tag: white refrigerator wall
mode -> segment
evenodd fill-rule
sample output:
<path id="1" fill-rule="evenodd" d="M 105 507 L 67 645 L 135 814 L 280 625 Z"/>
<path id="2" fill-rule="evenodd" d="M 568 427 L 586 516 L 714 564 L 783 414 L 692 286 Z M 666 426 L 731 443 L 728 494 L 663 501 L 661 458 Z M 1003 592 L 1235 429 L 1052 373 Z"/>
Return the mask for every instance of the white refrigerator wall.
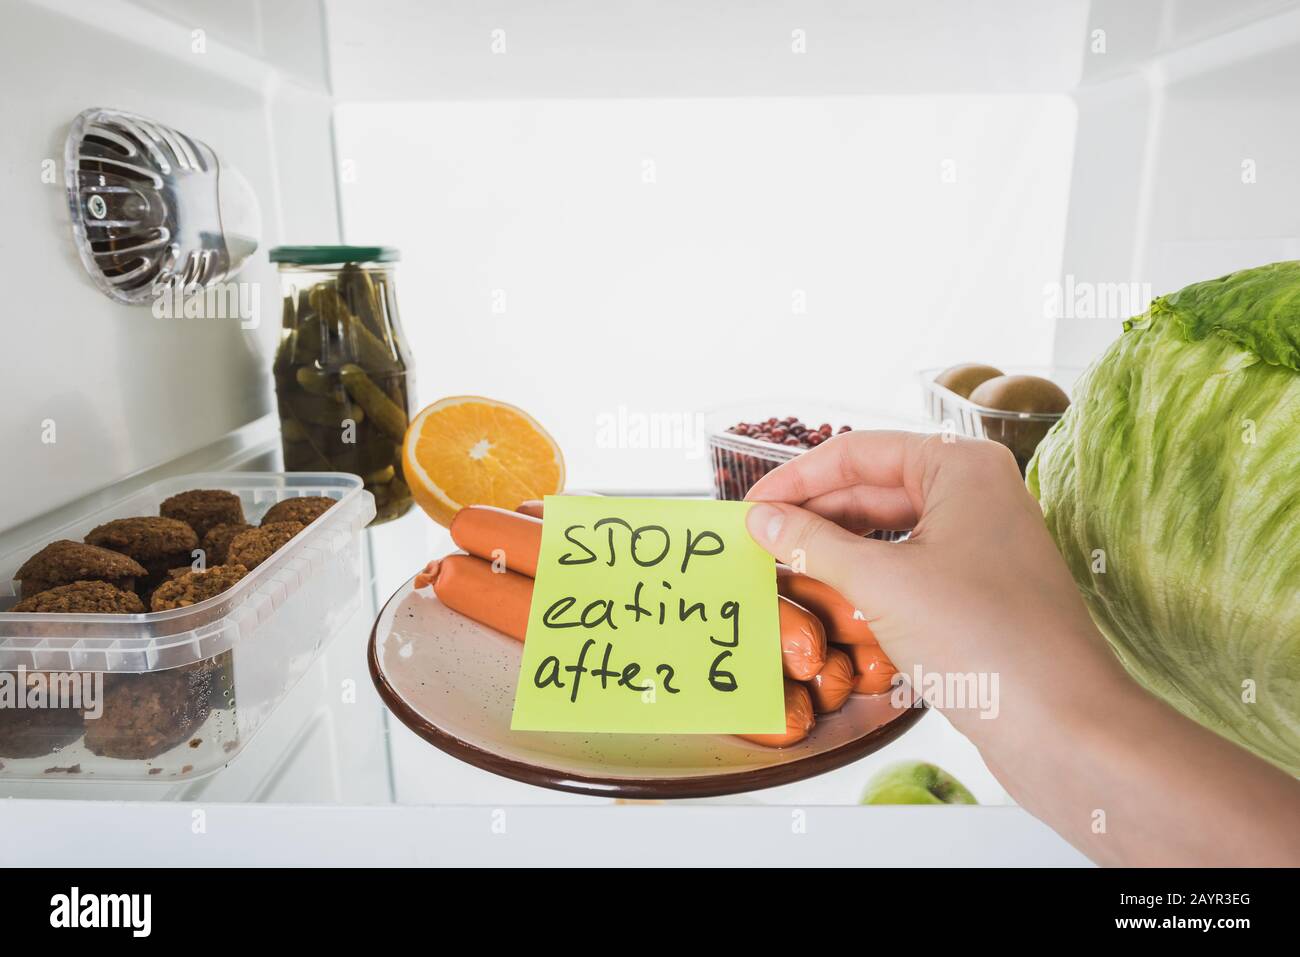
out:
<path id="1" fill-rule="evenodd" d="M 1127 0 L 1097 0 L 1091 5 L 1081 85 L 1075 95 L 1079 117 L 1061 288 L 1076 292 L 1058 322 L 1055 356 L 1065 364 L 1091 359 L 1118 333 L 1120 320 L 1145 308 L 1146 297 L 1172 292 L 1189 283 L 1267 262 L 1300 258 L 1300 127 L 1293 121 L 1300 101 L 1300 7 L 1292 0 L 1253 0 L 1231 3 L 1190 0 L 1138 3 Z"/>
<path id="2" fill-rule="evenodd" d="M 1201 0 L 1018 0 L 978 7 L 956 0 L 895 4 L 559 1 L 544 7 L 516 2 L 314 1 L 8 0 L 0 46 L 13 82 L 1 105 L 10 228 L 0 245 L 15 304 L 0 373 L 5 399 L 0 527 L 8 527 L 90 490 L 198 447 L 271 410 L 267 369 L 275 335 L 277 284 L 264 250 L 279 241 L 324 242 L 337 238 L 337 191 L 348 239 L 402 247 L 401 306 L 419 364 L 420 400 L 463 391 L 497 394 L 534 410 L 571 453 L 574 487 L 704 488 L 709 478 L 698 446 L 637 449 L 639 415 L 668 420 L 738 399 L 772 397 L 758 409 L 813 415 L 810 399 L 915 416 L 917 368 L 968 359 L 1075 367 L 1091 360 L 1150 295 L 1244 265 L 1299 255 L 1300 129 L 1287 121 L 1300 90 L 1300 13 L 1294 0 L 1212 3 Z M 207 141 L 249 177 L 263 208 L 263 246 L 239 279 L 258 287 L 263 323 L 251 333 L 221 323 L 154 320 L 145 308 L 113 305 L 84 278 L 68 231 L 59 155 L 68 121 L 91 104 L 135 109 Z M 1051 287 L 1124 298 L 1109 308 L 1047 303 Z"/>
<path id="3" fill-rule="evenodd" d="M 0 267 L 9 295 L 5 312 L 6 346 L 0 353 L 4 413 L 0 417 L 0 529 L 8 528 L 70 500 L 205 445 L 271 411 L 269 365 L 279 323 L 279 284 L 264 250 L 280 241 L 330 242 L 338 235 L 322 10 L 315 0 L 150 2 L 5 0 L 0 45 L 6 91 L 0 102 L 0 161 L 6 174 L 5 229 L 0 237 Z M 260 327 L 247 330 L 228 320 L 155 319 L 148 305 L 126 306 L 112 302 L 92 285 L 77 256 L 69 223 L 62 168 L 63 143 L 70 122 L 83 109 L 101 106 L 141 113 L 205 142 L 245 174 L 261 202 L 263 244 L 239 276 L 260 303 Z"/>
<path id="4" fill-rule="evenodd" d="M 336 115 L 344 228 L 349 240 L 397 244 L 404 260 L 399 286 L 403 321 L 419 364 L 419 401 L 466 392 L 517 402 L 553 430 L 571 465 L 571 486 L 648 490 L 709 487 L 707 459 L 699 443 L 640 441 L 638 423 L 665 423 L 741 399 L 768 397 L 747 414 L 819 416 L 817 402 L 917 417 L 921 406 L 917 369 L 967 360 L 1045 366 L 1051 357 L 1052 323 L 1043 313 L 1043 286 L 1059 274 L 1074 126 L 1074 108 L 1065 96 L 530 100 L 341 105 Z"/>
<path id="5" fill-rule="evenodd" d="M 1300 94 L 1295 0 L 1149 0 L 980 5 L 938 0 L 909 4 L 753 3 L 606 5 L 567 0 L 541 8 L 509 1 L 428 5 L 392 0 L 366 7 L 330 0 L 328 7 L 343 225 L 349 240 L 399 244 L 407 261 L 401 288 L 406 326 L 421 362 L 420 400 L 469 390 L 523 403 L 554 431 L 575 464 L 570 484 L 641 489 L 702 487 L 709 478 L 698 447 L 635 449 L 640 424 L 757 396 L 785 398 L 751 406 L 768 414 L 807 413 L 812 396 L 851 408 L 915 415 L 917 368 L 967 360 L 1077 368 L 1090 363 L 1152 296 L 1244 266 L 1300 255 L 1295 219 L 1300 181 L 1300 128 L 1287 121 Z"/>
<path id="6" fill-rule="evenodd" d="M 418 360 L 420 400 L 469 391 L 519 403 L 554 431 L 572 464 L 571 485 L 649 490 L 707 488 L 709 471 L 698 440 L 668 448 L 636 432 L 639 422 L 667 422 L 741 399 L 768 397 L 747 414 L 819 416 L 817 402 L 859 410 L 853 424 L 870 424 L 869 410 L 916 417 L 921 406 L 916 370 L 966 360 L 1044 366 L 1051 358 L 1052 323 L 1043 313 L 1043 286 L 1059 274 L 1074 126 L 1074 107 L 1064 95 L 924 96 L 779 98 L 524 100 L 340 105 L 336 117 L 344 227 L 349 240 L 397 244 L 405 259 L 400 287 L 404 322 Z"/>
<path id="7" fill-rule="evenodd" d="M 433 7 L 407 0 L 358 5 L 327 1 L 343 223 L 348 241 L 393 243 L 404 253 L 400 293 L 405 326 L 419 362 L 420 401 L 468 391 L 519 403 L 551 429 L 567 454 L 570 487 L 639 491 L 708 489 L 711 481 L 698 414 L 741 403 L 719 419 L 792 414 L 857 424 L 920 418 L 919 369 L 970 359 L 1040 367 L 1052 358 L 1053 321 L 1043 313 L 1043 286 L 1059 276 L 1076 121 L 1068 93 L 1080 74 L 1087 3 L 1016 0 L 992 6 L 937 0 L 905 4 L 623 2 L 449 2 Z"/>
<path id="8" fill-rule="evenodd" d="M 274 455 L 255 457 L 237 441 L 210 446 L 231 431 L 273 411 L 269 368 L 280 325 L 279 282 L 265 250 L 279 242 L 325 243 L 337 241 L 338 227 L 323 16 L 317 0 L 168 0 L 164 2 L 2 0 L 0 4 L 0 64 L 6 93 L 0 100 L 0 166 L 6 174 L 0 272 L 6 290 L 5 345 L 0 357 L 0 539 L 8 548 L 49 530 L 45 511 L 158 465 L 165 469 L 182 457 L 206 470 L 210 453 L 233 457 L 241 467 L 275 468 Z M 141 113 L 206 142 L 246 176 L 261 202 L 262 245 L 236 280 L 258 291 L 261 325 L 248 331 L 231 321 L 157 319 L 148 306 L 119 306 L 98 291 L 85 273 L 72 241 L 62 170 L 63 141 L 72 118 L 96 105 Z M 365 673 L 363 644 L 376 609 L 368 599 L 229 770 L 179 786 L 47 783 L 6 785 L 5 795 L 27 798 L 368 803 L 389 799 L 388 755 L 382 746 L 385 712 Z"/>
<path id="9" fill-rule="evenodd" d="M 401 304 L 420 365 L 420 399 L 471 390 L 524 403 L 553 428 L 575 462 L 574 485 L 699 489 L 708 479 L 698 448 L 628 449 L 639 437 L 616 429 L 640 416 L 670 417 L 749 397 L 785 397 L 780 414 L 813 396 L 857 408 L 915 414 L 917 368 L 967 359 L 1076 366 L 1092 360 L 1146 296 L 1245 265 L 1300 255 L 1300 127 L 1288 121 L 1300 92 L 1300 11 L 1294 1 L 1114 0 L 972 4 L 950 0 L 898 4 L 645 2 L 369 2 L 298 0 L 7 1 L 0 48 L 10 78 L 0 155 L 10 179 L 0 260 L 13 295 L 4 350 L 0 527 L 9 527 L 93 489 L 196 448 L 271 410 L 267 368 L 274 339 L 277 284 L 264 249 L 278 242 L 335 240 L 338 191 L 348 239 L 402 246 Z M 138 110 L 206 141 L 249 178 L 263 205 L 264 245 L 239 279 L 258 288 L 263 324 L 249 332 L 219 322 L 154 320 L 145 308 L 113 305 L 84 277 L 68 230 L 61 165 L 62 140 L 72 116 L 93 104 Z M 1046 284 L 1120 300 L 1048 307 Z"/>

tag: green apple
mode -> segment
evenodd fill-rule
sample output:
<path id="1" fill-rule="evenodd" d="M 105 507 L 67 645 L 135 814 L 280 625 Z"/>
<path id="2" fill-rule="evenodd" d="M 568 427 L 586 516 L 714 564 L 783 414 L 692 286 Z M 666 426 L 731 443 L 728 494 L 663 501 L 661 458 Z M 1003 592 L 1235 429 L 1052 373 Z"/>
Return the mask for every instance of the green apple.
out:
<path id="1" fill-rule="evenodd" d="M 914 804 L 978 804 L 971 792 L 951 775 L 933 764 L 912 761 L 890 765 L 874 775 L 868 783 L 860 804 L 867 805 Z"/>

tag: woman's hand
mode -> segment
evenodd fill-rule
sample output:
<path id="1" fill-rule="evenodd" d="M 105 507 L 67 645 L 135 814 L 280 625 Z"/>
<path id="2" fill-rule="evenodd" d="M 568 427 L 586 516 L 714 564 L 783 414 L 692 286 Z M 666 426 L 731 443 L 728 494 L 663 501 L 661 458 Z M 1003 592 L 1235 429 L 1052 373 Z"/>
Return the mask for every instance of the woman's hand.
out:
<path id="1" fill-rule="evenodd" d="M 937 434 L 862 431 L 842 434 L 767 474 L 755 484 L 746 499 L 760 504 L 749 512 L 748 527 L 757 541 L 780 559 L 839 589 L 863 614 L 900 671 L 997 673 L 1004 690 L 1008 680 L 1059 699 L 1079 683 L 1080 672 L 1120 678 L 1116 661 L 1093 624 L 1078 591 L 1043 522 L 1038 505 L 1026 490 L 1010 451 L 996 443 Z M 862 538 L 860 533 L 873 529 L 912 529 L 911 537 L 900 544 Z M 1056 679 L 1067 672 L 1075 675 L 1065 688 L 1056 686 Z M 950 716 L 960 726 L 967 723 L 954 707 Z"/>
<path id="2" fill-rule="evenodd" d="M 943 694 L 926 697 L 980 748 L 991 770 L 1020 803 L 1097 861 L 1135 864 L 1300 864 L 1300 782 L 1175 712 L 1132 682 L 1097 631 L 1009 451 L 989 441 L 895 432 L 849 432 L 830 440 L 768 473 L 750 489 L 748 527 L 754 538 L 776 557 L 835 587 L 857 606 L 900 671 L 910 679 L 940 677 L 944 688 L 994 688 L 994 703 Z M 892 544 L 860 537 L 870 529 L 912 529 L 907 541 Z"/>

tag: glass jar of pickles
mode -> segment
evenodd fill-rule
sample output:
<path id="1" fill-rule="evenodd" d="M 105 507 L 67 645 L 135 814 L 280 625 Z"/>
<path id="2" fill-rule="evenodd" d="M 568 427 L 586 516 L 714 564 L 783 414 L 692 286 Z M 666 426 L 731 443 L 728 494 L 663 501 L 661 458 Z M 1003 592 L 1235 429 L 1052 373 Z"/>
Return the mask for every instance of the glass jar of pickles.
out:
<path id="1" fill-rule="evenodd" d="M 398 316 L 393 275 L 399 252 L 389 247 L 324 246 L 282 246 L 271 249 L 270 260 L 278 264 L 284 297 L 281 337 L 273 366 L 285 469 L 292 471 L 340 471 L 359 475 L 376 500 L 376 524 L 396 518 L 410 509 L 413 500 L 402 473 L 402 445 L 412 406 L 415 375 Z"/>

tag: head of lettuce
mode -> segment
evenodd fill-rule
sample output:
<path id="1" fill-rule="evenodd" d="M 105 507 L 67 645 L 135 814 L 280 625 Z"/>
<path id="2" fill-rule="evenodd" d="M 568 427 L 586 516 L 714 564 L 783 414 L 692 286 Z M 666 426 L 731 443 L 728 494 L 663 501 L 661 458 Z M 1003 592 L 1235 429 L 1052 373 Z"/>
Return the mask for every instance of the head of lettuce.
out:
<path id="1" fill-rule="evenodd" d="M 1147 313 L 1124 323 L 1124 332 L 1078 383 L 1070 409 L 1039 446 L 1026 479 L 1098 625 L 1133 676 L 1180 711 L 1293 773 L 1300 773 L 1300 262 L 1281 262 L 1198 283 L 1153 301 Z"/>

